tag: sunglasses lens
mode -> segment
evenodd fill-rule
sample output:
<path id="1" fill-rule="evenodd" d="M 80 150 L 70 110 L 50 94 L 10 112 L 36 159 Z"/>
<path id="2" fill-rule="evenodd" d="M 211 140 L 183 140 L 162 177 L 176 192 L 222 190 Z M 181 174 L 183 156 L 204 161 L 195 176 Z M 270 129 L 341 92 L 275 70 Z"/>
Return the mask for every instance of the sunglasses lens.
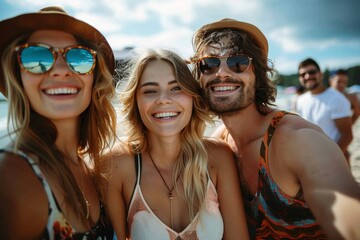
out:
<path id="1" fill-rule="evenodd" d="M 79 74 L 85 74 L 91 71 L 95 63 L 95 61 L 94 57 L 90 51 L 86 49 L 80 48 L 73 48 L 69 50 L 68 50 L 66 54 L 66 61 L 73 71 Z"/>
<path id="2" fill-rule="evenodd" d="M 319 71 L 317 69 L 314 69 L 310 70 L 301 74 L 298 75 L 303 78 L 304 78 L 306 74 L 311 75 L 313 75 L 317 73 Z"/>
<path id="3" fill-rule="evenodd" d="M 236 56 L 231 56 L 227 58 L 226 62 L 229 69 L 234 72 L 236 73 L 240 73 L 246 71 L 250 64 L 250 58 L 245 55 L 234 55 Z M 217 57 L 206 57 L 199 62 L 199 68 L 202 73 L 206 75 L 209 75 L 215 73 L 219 68 L 221 63 L 221 59 Z"/>
<path id="4" fill-rule="evenodd" d="M 234 72 L 239 73 L 246 71 L 250 63 L 250 59 L 247 56 L 243 55 L 234 55 L 236 56 L 232 56 L 227 59 L 227 64 L 230 69 Z"/>
<path id="5" fill-rule="evenodd" d="M 313 69 L 315 70 L 310 70 L 308 73 L 311 75 L 313 75 L 317 73 L 317 70 Z"/>
<path id="6" fill-rule="evenodd" d="M 221 61 L 219 58 L 211 57 L 207 58 L 205 58 L 200 61 L 199 65 L 200 71 L 204 74 L 212 74 L 217 71 L 220 65 Z"/>
<path id="7" fill-rule="evenodd" d="M 52 66 L 54 62 L 54 57 L 51 51 L 48 49 L 44 47 L 40 46 L 28 46 L 21 51 L 20 58 L 22 64 L 25 69 L 30 72 L 36 74 L 43 73 L 49 70 Z"/>

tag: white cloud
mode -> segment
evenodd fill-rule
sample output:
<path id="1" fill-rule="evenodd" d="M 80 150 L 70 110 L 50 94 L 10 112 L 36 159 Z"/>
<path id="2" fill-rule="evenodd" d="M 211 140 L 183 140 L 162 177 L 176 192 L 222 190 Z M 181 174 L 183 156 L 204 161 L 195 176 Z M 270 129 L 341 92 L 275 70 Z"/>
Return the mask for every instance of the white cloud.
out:
<path id="1" fill-rule="evenodd" d="M 270 32 L 268 39 L 274 42 L 279 44 L 285 52 L 293 53 L 297 53 L 302 51 L 304 48 L 300 42 L 295 38 L 295 29 L 291 27 L 287 26 L 288 27 L 284 27 L 276 29 Z"/>
<path id="2" fill-rule="evenodd" d="M 297 67 L 299 63 L 299 61 L 294 59 L 290 59 L 286 57 L 279 57 L 273 60 L 275 67 L 279 72 L 281 74 L 292 74 L 297 72 Z"/>
<path id="3" fill-rule="evenodd" d="M 190 0 L 181 0 L 183 1 L 175 0 L 152 0 L 148 2 L 147 3 L 147 7 L 155 13 L 157 17 L 161 18 L 161 20 L 166 26 L 166 21 L 174 18 L 179 19 L 182 23 L 186 23 L 187 24 L 192 22 L 193 21 L 194 13 L 193 5 L 192 5 Z"/>
<path id="4" fill-rule="evenodd" d="M 122 28 L 122 24 L 120 24 L 115 21 L 109 17 L 104 15 L 94 14 L 92 14 L 88 12 L 82 12 L 78 14 L 75 17 L 89 23 L 100 31 L 105 35 L 109 35 L 116 32 L 121 30 Z"/>
<path id="5" fill-rule="evenodd" d="M 113 22 L 114 21 L 120 25 L 127 21 L 133 21 L 138 22 L 145 21 L 149 17 L 147 5 L 143 1 L 139 1 L 107 0 L 101 0 L 101 2 L 107 8 L 112 11 L 111 17 Z M 131 4 L 133 3 L 138 3 L 136 4 Z"/>
<path id="6" fill-rule="evenodd" d="M 108 38 L 110 44 L 114 50 L 119 50 L 125 47 L 146 48 L 166 48 L 170 49 L 175 50 L 184 57 L 188 57 L 192 54 L 191 41 L 191 37 L 192 31 L 186 28 L 178 28 L 171 31 L 163 31 L 144 38 L 145 37 L 139 36 L 125 36 L 121 34 L 113 35 Z"/>
<path id="7" fill-rule="evenodd" d="M 40 1 L 26 0 L 22 0 L 20 1 L 16 1 L 16 5 L 20 7 L 29 8 L 30 5 L 32 9 L 36 9 L 48 6 L 61 6 L 66 9 L 67 8 L 72 8 L 78 10 L 85 9 L 96 3 L 96 1 L 92 0 L 87 1 L 85 5 L 83 0 L 63 0 L 60 2 L 57 0 L 44 0 Z M 11 4 L 13 4 L 13 1 L 7 1 Z"/>
<path id="8" fill-rule="evenodd" d="M 352 57 L 338 57 L 334 56 L 329 58 L 326 58 L 321 65 L 322 65 L 322 70 L 328 69 L 333 70 L 339 68 L 345 68 L 352 67 L 356 65 L 359 65 L 360 61 L 360 55 Z"/>
<path id="9" fill-rule="evenodd" d="M 317 0 L 316 4 L 302 4 L 300 7 L 298 3 L 280 3 L 276 0 L 258 0 L 254 1 L 242 0 L 139 0 L 89 0 L 85 2 L 81 0 L 44 0 L 40 1 L 26 0 L 19 1 L 5 0 L 0 0 L 0 4 L 6 7 L 11 6 L 11 12 L 15 15 L 26 12 L 33 12 L 45 6 L 54 5 L 60 5 L 75 17 L 90 23 L 105 35 L 114 50 L 119 50 L 125 47 L 164 47 L 177 50 L 183 57 L 189 57 L 192 53 L 191 39 L 196 29 L 203 25 L 221 18 L 233 18 L 251 23 L 259 27 L 265 34 L 269 41 L 270 53 L 269 58 L 276 60 L 275 67 L 281 71 L 290 73 L 296 70 L 298 62 L 305 56 L 315 54 L 320 63 L 336 66 L 347 63 L 351 65 L 359 64 L 360 48 L 360 38 L 355 28 L 350 33 L 340 24 L 334 24 L 340 19 L 329 16 L 327 11 L 323 11 L 326 2 L 326 9 L 332 9 L 339 5 L 332 3 L 328 3 L 324 0 Z M 316 21 L 312 21 L 310 25 L 300 16 L 299 12 L 306 12 L 310 10 L 318 13 Z M 358 22 L 358 16 L 355 12 L 347 11 L 348 16 L 354 23 Z M 338 53 L 343 49 L 352 49 L 341 54 L 342 58 L 339 62 Z M 6 12 L 1 8 L 0 14 L 11 14 Z M 313 0 L 303 0 L 308 3 Z M 324 27 L 323 23 L 330 27 Z M 330 37 L 324 40 L 324 36 Z"/>

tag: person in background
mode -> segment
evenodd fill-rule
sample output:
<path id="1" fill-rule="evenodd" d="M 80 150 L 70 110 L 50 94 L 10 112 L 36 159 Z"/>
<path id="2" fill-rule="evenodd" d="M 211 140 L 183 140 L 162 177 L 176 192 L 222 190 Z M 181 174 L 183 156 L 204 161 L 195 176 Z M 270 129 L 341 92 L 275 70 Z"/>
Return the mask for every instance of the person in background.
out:
<path id="1" fill-rule="evenodd" d="M 352 124 L 354 124 L 358 118 L 360 114 L 360 104 L 356 94 L 352 93 L 348 93 L 347 94 L 346 89 L 348 85 L 349 76 L 347 71 L 343 69 L 339 69 L 337 70 L 331 74 L 329 81 L 331 87 L 337 90 L 345 95 L 350 102 L 351 106 L 352 114 Z"/>
<path id="2" fill-rule="evenodd" d="M 1 146 L 0 157 L 0 239 L 112 239 L 114 231 L 106 216 L 97 188 L 96 176 L 99 172 L 100 156 L 103 150 L 111 146 L 116 134 L 116 115 L 110 100 L 115 92 L 112 75 L 115 65 L 113 52 L 105 38 L 99 31 L 87 23 L 68 15 L 61 7 L 51 6 L 34 13 L 28 13 L 0 21 L 0 51 L 2 67 L 0 73 L 0 91 L 7 97 L 9 105 L 8 122 L 12 124 L 11 141 L 8 146 Z"/>
<path id="3" fill-rule="evenodd" d="M 199 80 L 211 111 L 219 116 L 229 132 L 227 141 L 235 145 L 236 152 L 246 214 L 251 239 L 360 239 L 360 230 L 358 226 L 360 219 L 360 187 L 351 174 L 343 154 L 335 142 L 328 138 L 318 126 L 294 114 L 282 111 L 273 107 L 277 90 L 270 78 L 274 70 L 268 60 L 268 41 L 260 30 L 252 24 L 227 18 L 203 26 L 195 32 L 193 39 L 194 54 L 190 60 L 194 65 L 193 74 Z"/>
<path id="4" fill-rule="evenodd" d="M 300 85 L 296 86 L 295 94 L 293 98 L 291 100 L 291 110 L 295 112 L 296 112 L 296 106 L 297 98 L 305 92 L 305 90 L 304 86 Z"/>
<path id="5" fill-rule="evenodd" d="M 206 121 L 210 120 L 200 87 L 183 59 L 170 50 L 148 50 L 143 52 L 133 59 L 125 88 L 120 94 L 127 131 L 127 139 L 112 149 L 109 154 L 111 157 L 106 185 L 106 201 L 112 223 L 119 239 L 180 239 L 199 240 L 226 239 L 248 239 L 247 231 L 239 180 L 233 155 L 229 147 L 225 144 L 215 140 L 202 140 Z"/>
<path id="6" fill-rule="evenodd" d="M 308 91 L 297 98 L 296 107 L 295 111 L 305 119 L 321 127 L 325 134 L 338 144 L 345 156 L 349 164 L 349 155 L 347 149 L 353 138 L 352 131 L 351 109 L 349 100 L 342 94 L 332 88 L 326 87 L 323 82 L 323 75 L 318 64 L 315 60 L 309 58 L 304 60 L 299 64 L 298 71 L 300 84 Z"/>

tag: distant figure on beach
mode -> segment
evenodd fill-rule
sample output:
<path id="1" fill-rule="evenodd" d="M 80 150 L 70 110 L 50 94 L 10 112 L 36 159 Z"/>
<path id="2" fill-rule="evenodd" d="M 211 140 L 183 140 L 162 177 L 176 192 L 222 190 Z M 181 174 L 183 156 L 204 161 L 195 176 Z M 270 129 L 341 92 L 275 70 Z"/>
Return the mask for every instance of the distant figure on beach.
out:
<path id="1" fill-rule="evenodd" d="M 227 130 L 220 133 L 236 152 L 247 221 L 251 239 L 360 239 L 360 187 L 352 175 L 340 148 L 316 125 L 294 114 L 276 108 L 273 103 L 276 95 L 276 87 L 270 76 L 275 71 L 268 58 L 268 43 L 266 38 L 256 26 L 248 23 L 226 18 L 203 26 L 194 33 L 193 46 L 195 53 L 190 59 L 193 64 L 193 72 L 202 87 L 210 110 L 221 118 Z"/>
<path id="2" fill-rule="evenodd" d="M 104 240 L 113 239 L 114 231 L 107 217 L 104 205 L 99 193 L 99 184 L 100 160 L 103 151 L 114 144 L 116 131 L 116 114 L 111 101 L 115 91 L 113 77 L 115 62 L 113 51 L 104 36 L 95 28 L 89 24 L 71 16 L 58 6 L 50 6 L 35 12 L 20 15 L 0 21 L 0 54 L 1 58 L 0 81 L 0 91 L 8 100 L 9 111 L 8 120 L 14 126 L 8 131 L 11 135 L 9 143 L 0 147 L 0 239 L 91 239 Z"/>
<path id="3" fill-rule="evenodd" d="M 349 100 L 344 95 L 330 87 L 326 87 L 323 82 L 323 75 L 319 66 L 315 60 L 310 58 L 303 60 L 298 67 L 299 83 L 308 91 L 297 98 L 295 111 L 305 119 L 321 127 L 326 134 L 328 136 L 337 143 L 343 152 L 349 163 L 349 154 L 347 149 L 353 138 L 352 131 L 351 106 Z"/>
<path id="4" fill-rule="evenodd" d="M 298 97 L 304 93 L 305 93 L 305 87 L 303 85 L 299 85 L 297 86 L 296 87 L 295 94 L 291 100 L 291 110 L 295 112 L 296 112 L 296 104 Z"/>
<path id="5" fill-rule="evenodd" d="M 352 124 L 354 124 L 358 118 L 360 114 L 360 105 L 358 97 L 357 99 L 357 94 L 353 93 L 348 93 L 347 94 L 346 89 L 348 85 L 349 76 L 347 71 L 343 69 L 338 69 L 330 75 L 330 77 L 329 82 L 331 87 L 337 90 L 342 93 L 347 97 L 351 104 L 352 116 Z"/>

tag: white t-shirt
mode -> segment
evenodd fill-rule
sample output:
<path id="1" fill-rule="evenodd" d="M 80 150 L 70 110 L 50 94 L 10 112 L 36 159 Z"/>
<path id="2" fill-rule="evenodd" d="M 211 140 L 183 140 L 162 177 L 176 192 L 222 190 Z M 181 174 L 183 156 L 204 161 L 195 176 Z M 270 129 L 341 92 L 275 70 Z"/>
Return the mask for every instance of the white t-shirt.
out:
<path id="1" fill-rule="evenodd" d="M 319 94 L 311 94 L 310 91 L 303 94 L 298 97 L 296 105 L 296 112 L 305 119 L 321 127 L 324 132 L 332 139 L 337 142 L 340 137 L 340 133 L 337 128 L 335 124 L 334 120 L 346 117 L 350 117 L 352 114 L 351 109 L 351 105 L 348 99 L 341 93 L 331 88 L 327 88 L 325 91 Z"/>

